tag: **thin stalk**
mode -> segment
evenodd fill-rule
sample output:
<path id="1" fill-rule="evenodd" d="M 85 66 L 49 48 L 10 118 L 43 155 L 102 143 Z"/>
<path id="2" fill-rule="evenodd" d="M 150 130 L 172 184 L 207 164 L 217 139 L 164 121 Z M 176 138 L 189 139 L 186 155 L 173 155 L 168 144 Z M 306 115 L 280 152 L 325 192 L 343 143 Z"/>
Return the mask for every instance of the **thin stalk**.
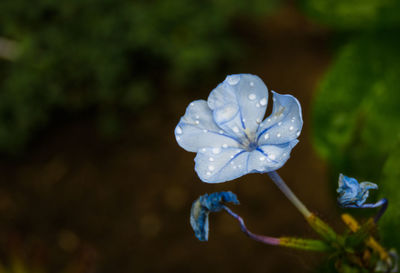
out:
<path id="1" fill-rule="evenodd" d="M 287 247 L 305 250 L 314 251 L 329 251 L 331 248 L 323 242 L 319 240 L 306 239 L 300 238 L 284 237 L 278 238 L 261 235 L 255 234 L 248 230 L 245 224 L 243 219 L 229 208 L 224 205 L 223 209 L 227 212 L 239 222 L 241 229 L 246 235 L 252 239 L 268 245 L 282 246 Z"/>
<path id="2" fill-rule="evenodd" d="M 306 207 L 297 197 L 286 184 L 284 181 L 276 171 L 272 171 L 274 172 L 268 172 L 269 177 L 272 179 L 275 184 L 299 211 L 303 214 L 306 219 L 308 219 L 312 214 Z"/>

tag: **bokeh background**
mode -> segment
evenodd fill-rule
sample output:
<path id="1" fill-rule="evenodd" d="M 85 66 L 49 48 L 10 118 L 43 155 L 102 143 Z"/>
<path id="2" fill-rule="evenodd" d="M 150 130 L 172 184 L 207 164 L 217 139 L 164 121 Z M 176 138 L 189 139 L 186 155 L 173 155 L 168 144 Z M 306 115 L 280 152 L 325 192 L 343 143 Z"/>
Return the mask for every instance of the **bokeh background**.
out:
<path id="1" fill-rule="evenodd" d="M 194 171 L 194 154 L 186 152 L 176 144 L 173 131 L 188 104 L 195 99 L 206 99 L 210 91 L 229 74 L 248 73 L 259 75 L 271 90 L 295 95 L 303 106 L 304 127 L 298 144 L 280 174 L 310 209 L 339 230 L 344 230 L 336 203 L 335 189 L 339 172 L 379 184 L 380 189 L 371 200 L 384 196 L 390 199 L 390 207 L 383 219 L 379 230 L 385 245 L 399 248 L 400 194 L 397 184 L 400 178 L 400 3 L 396 0 L 312 0 L 290 1 L 280 0 L 214 1 L 174 0 L 70 0 L 50 1 L 1 0 L 0 5 L 0 272 L 26 273 L 35 272 L 120 272 L 315 272 L 327 256 L 267 246 L 250 240 L 242 234 L 236 222 L 224 213 L 212 215 L 210 241 L 204 244 L 196 240 L 189 224 L 189 213 L 192 201 L 205 192 L 232 190 L 238 195 L 242 205 L 235 208 L 252 231 L 271 236 L 316 237 L 299 214 L 265 175 L 248 175 L 232 182 L 215 185 L 202 184 Z M 356 214 L 362 220 L 373 214 L 365 212 Z"/>

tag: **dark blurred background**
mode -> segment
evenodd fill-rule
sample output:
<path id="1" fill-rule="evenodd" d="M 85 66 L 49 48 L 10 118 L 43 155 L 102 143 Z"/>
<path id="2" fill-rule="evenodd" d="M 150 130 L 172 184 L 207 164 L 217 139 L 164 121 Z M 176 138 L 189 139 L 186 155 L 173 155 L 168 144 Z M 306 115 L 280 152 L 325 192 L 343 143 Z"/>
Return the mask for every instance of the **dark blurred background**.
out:
<path id="1" fill-rule="evenodd" d="M 311 210 L 340 230 L 343 229 L 336 204 L 335 194 L 338 172 L 379 183 L 393 204 L 384 223 L 383 239 L 394 247 L 399 245 L 398 228 L 400 193 L 396 186 L 400 173 L 400 74 L 399 40 L 400 4 L 396 0 L 381 1 L 303 0 L 298 2 L 281 0 L 213 1 L 175 0 L 70 0 L 50 1 L 1 0 L 0 5 L 0 273 L 63 272 L 67 273 L 96 272 L 314 272 L 326 256 L 266 246 L 248 239 L 233 220 L 223 213 L 212 215 L 209 243 L 197 242 L 189 225 L 189 213 L 192 201 L 202 194 L 220 190 L 233 190 L 242 204 L 234 209 L 244 217 L 251 231 L 266 235 L 316 237 L 301 216 L 265 175 L 248 175 L 235 181 L 216 185 L 203 184 L 194 171 L 194 154 L 186 152 L 176 144 L 173 131 L 188 104 L 194 99 L 206 99 L 210 91 L 230 73 L 251 73 L 260 76 L 271 90 L 295 95 L 303 106 L 304 126 L 299 143 L 292 153 L 292 157 L 279 172 Z M 361 219 L 371 215 L 363 212 Z"/>

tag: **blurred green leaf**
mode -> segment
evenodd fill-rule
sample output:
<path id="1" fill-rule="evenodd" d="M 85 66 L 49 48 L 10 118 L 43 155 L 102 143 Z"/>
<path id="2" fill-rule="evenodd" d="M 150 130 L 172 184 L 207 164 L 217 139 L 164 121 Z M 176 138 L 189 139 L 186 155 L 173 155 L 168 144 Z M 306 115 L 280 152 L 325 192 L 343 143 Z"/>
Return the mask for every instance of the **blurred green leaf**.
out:
<path id="1" fill-rule="evenodd" d="M 400 144 L 396 149 L 395 148 L 386 162 L 383 171 L 383 177 L 381 183 L 381 196 L 387 198 L 389 201 L 388 209 L 380 221 L 380 226 L 382 230 L 382 236 L 385 243 L 388 247 L 395 247 L 399 252 L 400 246 L 400 232 L 399 234 L 400 226 L 400 180 Z"/>
<path id="2" fill-rule="evenodd" d="M 365 29 L 370 29 L 394 27 L 400 26 L 400 18 L 398 15 L 400 11 L 400 2 L 396 0 L 316 0 L 300 0 L 301 5 L 306 12 L 308 14 L 317 21 L 335 28 L 348 30 Z"/>
<path id="3" fill-rule="evenodd" d="M 384 162 L 400 138 L 400 55 L 398 49 L 400 45 L 399 35 L 395 32 L 380 32 L 358 38 L 345 45 L 339 52 L 335 62 L 323 81 L 316 95 L 313 112 L 314 142 L 318 152 L 333 163 L 338 171 L 349 174 L 361 180 L 378 181 Z"/>

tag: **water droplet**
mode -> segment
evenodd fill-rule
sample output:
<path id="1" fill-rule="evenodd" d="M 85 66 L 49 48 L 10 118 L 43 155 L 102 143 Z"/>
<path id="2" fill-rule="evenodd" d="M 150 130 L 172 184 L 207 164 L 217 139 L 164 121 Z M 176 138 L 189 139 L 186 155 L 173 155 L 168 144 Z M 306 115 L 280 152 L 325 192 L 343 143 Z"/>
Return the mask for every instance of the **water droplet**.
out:
<path id="1" fill-rule="evenodd" d="M 181 127 L 179 126 L 177 126 L 176 131 L 177 134 L 182 134 L 183 132 Z"/>
<path id="2" fill-rule="evenodd" d="M 198 125 L 200 123 L 199 120 L 196 120 L 195 123 L 196 124 Z"/>
<path id="3" fill-rule="evenodd" d="M 231 85 L 236 85 L 240 80 L 240 76 L 238 75 L 232 75 L 227 77 L 227 82 Z"/>
<path id="4" fill-rule="evenodd" d="M 212 171 L 216 168 L 215 167 L 211 165 L 207 167 L 209 168 L 208 169 L 211 171 Z"/>
<path id="5" fill-rule="evenodd" d="M 242 121 L 245 122 L 247 121 L 243 118 Z"/>
<path id="6" fill-rule="evenodd" d="M 254 82 L 250 82 L 250 86 L 254 86 Z"/>
<path id="7" fill-rule="evenodd" d="M 297 118 L 293 117 L 292 116 L 291 122 L 295 122 L 295 119 Z"/>
<path id="8" fill-rule="evenodd" d="M 248 95 L 249 100 L 255 100 L 256 99 L 256 95 L 253 93 L 252 93 Z"/>
<path id="9" fill-rule="evenodd" d="M 219 130 L 219 133 L 221 134 L 225 133 L 221 130 Z"/>
<path id="10" fill-rule="evenodd" d="M 276 98 L 274 96 L 273 99 L 274 103 L 276 100 Z"/>
<path id="11" fill-rule="evenodd" d="M 269 133 L 266 133 L 264 137 L 266 139 L 270 138 L 269 137 Z"/>
<path id="12" fill-rule="evenodd" d="M 262 98 L 259 102 L 262 106 L 265 106 L 267 103 L 267 99 L 266 98 Z"/>
<path id="13" fill-rule="evenodd" d="M 275 160 L 276 159 L 276 155 L 275 154 L 271 154 L 269 155 L 270 159 Z"/>
<path id="14" fill-rule="evenodd" d="M 206 175 L 209 176 L 211 175 L 211 172 L 207 172 Z"/>
<path id="15" fill-rule="evenodd" d="M 222 147 L 224 148 L 228 148 L 228 145 L 227 144 L 223 144 Z"/>
<path id="16" fill-rule="evenodd" d="M 201 152 L 205 153 L 203 152 L 206 152 L 206 150 L 207 149 L 203 148 L 202 147 Z"/>
<path id="17" fill-rule="evenodd" d="M 279 132 L 277 135 L 278 138 L 282 136 L 281 135 Z"/>
<path id="18" fill-rule="evenodd" d="M 214 161 L 214 158 L 213 157 L 209 157 L 209 161 L 212 161 L 210 162 Z"/>
<path id="19" fill-rule="evenodd" d="M 263 156 L 259 158 L 260 161 L 264 161 L 265 159 L 265 157 Z"/>
<path id="20" fill-rule="evenodd" d="M 180 140 L 180 137 L 178 136 L 175 137 L 177 138 L 175 139 Z"/>
<path id="21" fill-rule="evenodd" d="M 287 154 L 288 153 L 283 153 L 284 158 Z"/>
<path id="22" fill-rule="evenodd" d="M 221 153 L 219 152 L 221 151 L 220 148 L 216 147 L 212 149 L 212 152 L 215 154 Z"/>
<path id="23" fill-rule="evenodd" d="M 232 159 L 235 157 L 232 155 L 229 157 Z M 234 164 L 232 161 L 231 164 Z"/>
<path id="24" fill-rule="evenodd" d="M 299 130 L 296 134 L 297 138 L 300 134 L 300 131 Z"/>
<path id="25" fill-rule="evenodd" d="M 198 119 L 201 117 L 198 115 L 196 115 L 195 118 Z"/>
<path id="26" fill-rule="evenodd" d="M 257 102 L 256 107 L 258 107 L 259 109 L 260 105 L 259 102 L 258 104 Z"/>
<path id="27" fill-rule="evenodd" d="M 289 129 L 291 131 L 295 128 L 292 126 L 290 126 Z"/>
<path id="28" fill-rule="evenodd" d="M 235 133 L 239 133 L 239 129 L 236 125 L 233 129 L 233 130 Z"/>
<path id="29" fill-rule="evenodd" d="M 256 123 L 260 124 L 261 123 L 261 119 L 257 118 L 256 121 Z"/>
<path id="30" fill-rule="evenodd" d="M 271 122 L 271 119 L 269 118 L 268 117 L 267 122 Z"/>
<path id="31" fill-rule="evenodd" d="M 209 131 L 206 129 L 204 129 L 203 132 L 206 133 Z"/>
<path id="32" fill-rule="evenodd" d="M 232 161 L 229 163 L 232 165 L 234 165 L 234 162 Z"/>
<path id="33" fill-rule="evenodd" d="M 190 106 L 194 106 L 195 105 L 192 101 L 190 104 Z"/>
<path id="34" fill-rule="evenodd" d="M 281 126 L 282 124 L 282 122 L 280 122 L 279 121 L 278 126 Z"/>

